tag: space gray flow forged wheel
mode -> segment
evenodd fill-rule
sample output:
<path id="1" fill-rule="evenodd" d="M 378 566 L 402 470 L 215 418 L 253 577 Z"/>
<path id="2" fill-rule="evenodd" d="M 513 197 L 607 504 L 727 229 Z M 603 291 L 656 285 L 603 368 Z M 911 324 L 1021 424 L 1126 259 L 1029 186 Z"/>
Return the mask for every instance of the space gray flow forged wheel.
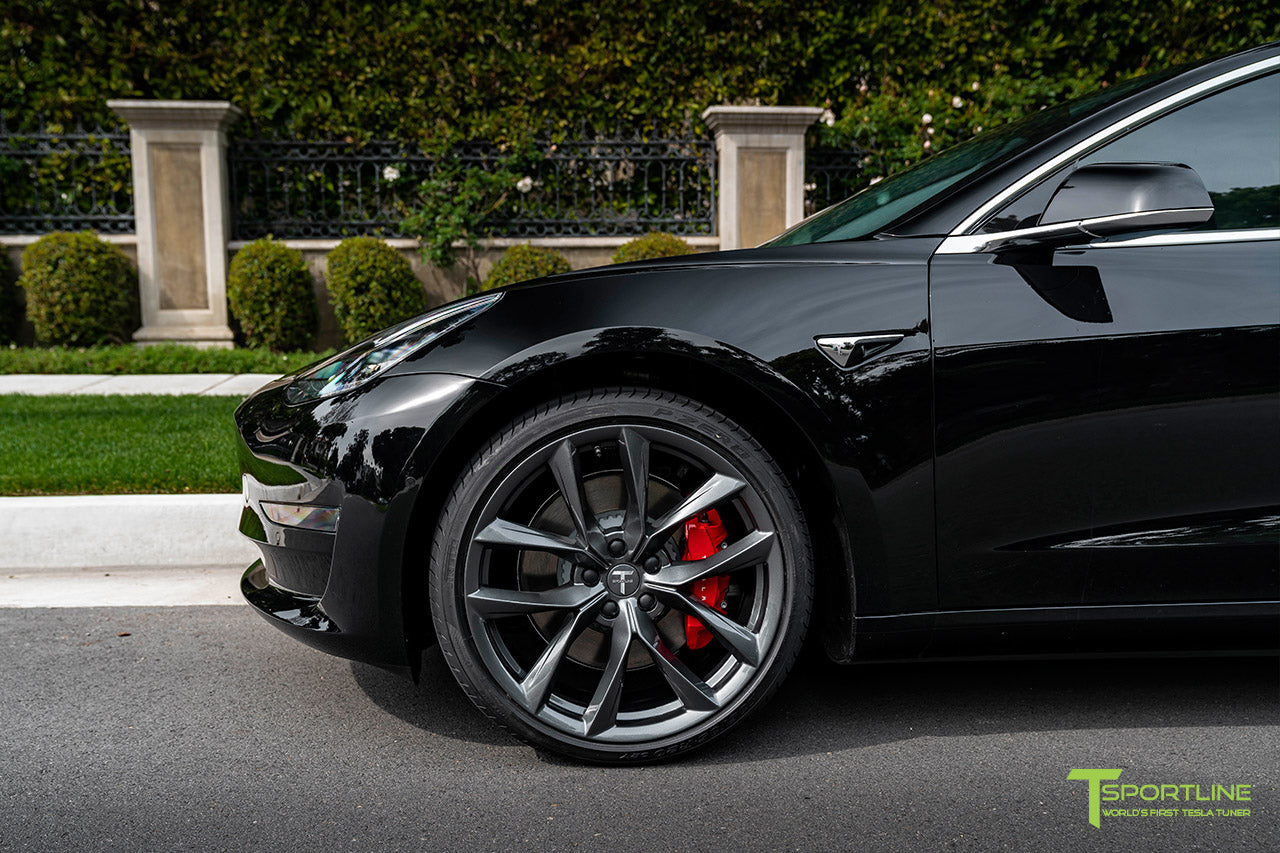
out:
<path id="1" fill-rule="evenodd" d="M 809 539 L 795 495 L 775 462 L 749 434 L 715 410 L 675 394 L 634 387 L 583 392 L 540 406 L 503 429 L 471 460 L 446 502 L 432 542 L 429 597 L 443 655 L 463 689 L 480 709 L 536 746 L 589 762 L 633 763 L 666 758 L 699 746 L 731 728 L 765 700 L 785 677 L 801 647 L 811 608 L 813 575 Z"/>

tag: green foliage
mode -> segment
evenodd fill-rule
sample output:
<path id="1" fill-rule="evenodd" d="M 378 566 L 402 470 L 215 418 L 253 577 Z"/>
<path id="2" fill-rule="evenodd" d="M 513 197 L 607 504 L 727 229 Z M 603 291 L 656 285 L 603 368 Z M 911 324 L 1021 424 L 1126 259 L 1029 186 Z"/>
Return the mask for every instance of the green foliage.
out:
<path id="1" fill-rule="evenodd" d="M 512 246 L 505 251 L 484 281 L 483 290 L 489 290 L 515 283 L 570 271 L 572 267 L 564 255 L 553 249 L 533 246 L 527 243 Z"/>
<path id="2" fill-rule="evenodd" d="M 229 268 L 227 286 L 229 306 L 248 346 L 265 348 L 279 352 L 304 350 L 309 346 L 316 332 L 318 320 L 312 278 L 301 252 L 264 237 L 247 245 L 236 253 Z"/>
<path id="3" fill-rule="evenodd" d="M 651 259 L 679 256 L 693 253 L 694 249 L 687 241 L 675 235 L 662 232 L 652 232 L 629 241 L 618 248 L 611 257 L 614 264 Z"/>
<path id="4" fill-rule="evenodd" d="M 33 324 L 37 341 L 43 344 L 60 345 L 85 345 L 106 342 L 125 342 L 137 325 L 137 276 L 125 255 L 118 249 L 87 231 L 77 233 L 53 232 L 30 244 L 22 253 L 22 274 L 17 283 L 25 290 L 27 314 Z"/>
<path id="5" fill-rule="evenodd" d="M 400 226 L 402 232 L 420 240 L 420 254 L 424 262 L 442 269 L 451 268 L 458 259 L 458 244 L 463 247 L 462 260 L 466 277 L 465 292 L 473 293 L 480 283 L 478 249 L 481 238 L 490 235 L 490 227 L 495 213 L 504 206 L 522 178 L 518 168 L 523 159 L 520 154 L 508 153 L 488 164 L 465 164 L 447 157 L 443 158 L 430 177 L 421 183 L 416 206 L 407 213 Z"/>
<path id="6" fill-rule="evenodd" d="M 63 0 L 9 0 L 0 27 L 6 59 L 0 66 L 0 113 L 115 123 L 104 102 L 107 97 L 229 99 L 247 112 L 247 122 L 288 135 L 333 138 L 426 140 L 508 138 L 547 126 L 571 134 L 582 120 L 598 127 L 649 122 L 678 127 L 714 103 L 824 104 L 849 117 L 878 98 L 916 100 L 932 89 L 945 104 L 974 80 L 1000 90 L 999 76 L 1038 89 L 1034 96 L 1014 95 L 1014 109 L 1032 108 L 1080 80 L 1116 79 L 1257 44 L 1280 36 L 1280 7 L 1271 0 L 1210 0 L 1156 4 L 1143 0 L 1050 0 L 1044 3 L 958 0 L 913 5 L 890 0 L 832 3 L 813 0 L 640 0 L 624 4 L 586 4 L 561 0 L 502 4 L 433 0 L 355 4 L 340 0 L 210 0 L 200 3 L 151 3 L 133 0 L 68 3 Z"/>
<path id="7" fill-rule="evenodd" d="M 0 135 L 0 209 L 10 216 L 22 216 L 34 223 L 61 215 L 112 214 L 133 209 L 131 159 L 116 139 L 93 134 L 64 137 L 67 129 L 55 121 L 46 126 L 47 137 L 35 137 L 19 131 Z"/>
<path id="8" fill-rule="evenodd" d="M 0 249 L 0 344 L 8 344 L 16 339 L 22 319 L 21 307 L 15 285 L 15 276 L 7 255 L 4 251 Z"/>
<path id="9" fill-rule="evenodd" d="M 327 257 L 327 286 L 337 321 L 348 344 L 361 340 L 387 327 L 420 314 L 426 310 L 425 290 L 415 276 L 409 263 L 400 253 L 381 240 L 371 237 L 354 237 L 341 242 Z"/>
<path id="10" fill-rule="evenodd" d="M 127 345 L 119 346 L 32 348 L 0 348 L 0 374 L 230 374 L 253 373 L 282 374 L 292 372 L 333 354 L 333 349 L 318 352 L 275 353 L 265 349 L 203 349 L 188 345 L 163 343 L 146 346 Z"/>
<path id="11" fill-rule="evenodd" d="M 241 400 L 231 397 L 182 395 L 96 396 L 46 396 L 0 395 L 0 421 L 4 426 L 4 440 L 0 442 L 0 495 L 172 493 L 234 493 L 241 487 L 236 465 L 234 410 Z"/>

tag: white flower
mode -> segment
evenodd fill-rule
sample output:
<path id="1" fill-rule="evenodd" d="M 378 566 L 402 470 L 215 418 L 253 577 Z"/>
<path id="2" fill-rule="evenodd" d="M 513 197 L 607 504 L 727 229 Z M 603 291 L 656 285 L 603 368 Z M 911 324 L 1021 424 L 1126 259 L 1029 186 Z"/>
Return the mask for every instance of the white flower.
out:
<path id="1" fill-rule="evenodd" d="M 816 191 L 816 183 L 811 182 L 804 184 L 804 191 L 809 192 Z"/>
<path id="2" fill-rule="evenodd" d="M 983 128 L 981 125 L 977 125 L 974 129 L 974 133 L 977 134 L 982 132 Z"/>
<path id="3" fill-rule="evenodd" d="M 935 131 L 934 127 L 931 126 L 926 129 L 926 133 L 929 137 L 930 136 L 934 135 Z"/>
<path id="4" fill-rule="evenodd" d="M 388 182 L 393 182 L 399 179 L 401 174 L 397 167 L 389 165 L 383 168 L 382 175 L 383 179 Z"/>
<path id="5" fill-rule="evenodd" d="M 829 127 L 833 126 L 835 122 L 835 113 L 829 108 L 823 111 L 820 118 L 820 121 Z"/>
<path id="6" fill-rule="evenodd" d="M 928 125 L 932 123 L 933 119 L 932 115 L 929 113 L 924 113 L 921 118 L 921 123 L 924 125 Z"/>
<path id="7" fill-rule="evenodd" d="M 516 182 L 515 187 L 519 192 L 524 193 L 530 192 L 534 184 L 532 177 L 526 176 Z"/>
<path id="8" fill-rule="evenodd" d="M 879 183 L 883 178 L 879 176 L 871 179 L 868 185 L 873 185 Z"/>
<path id="9" fill-rule="evenodd" d="M 979 82 L 975 80 L 971 83 L 971 87 L 970 87 L 972 91 L 979 91 L 980 87 Z"/>
<path id="10" fill-rule="evenodd" d="M 932 146 L 931 141 L 927 140 L 923 143 L 924 150 L 930 150 Z"/>
<path id="11" fill-rule="evenodd" d="M 868 92 L 869 88 L 866 82 L 861 82 L 857 88 L 860 94 L 865 94 Z"/>
<path id="12" fill-rule="evenodd" d="M 953 107 L 958 109 L 962 107 L 964 103 L 962 98 L 959 96 L 954 96 L 951 103 Z"/>

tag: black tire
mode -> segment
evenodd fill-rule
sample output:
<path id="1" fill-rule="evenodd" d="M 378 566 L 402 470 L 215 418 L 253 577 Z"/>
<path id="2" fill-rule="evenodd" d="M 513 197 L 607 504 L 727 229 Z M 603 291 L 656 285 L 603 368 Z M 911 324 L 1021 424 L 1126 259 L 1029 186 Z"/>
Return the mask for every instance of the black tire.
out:
<path id="1" fill-rule="evenodd" d="M 533 745 L 577 759 L 603 763 L 639 763 L 668 758 L 702 746 L 735 726 L 769 697 L 787 675 L 801 648 L 811 614 L 813 575 L 810 541 L 795 494 L 774 460 L 746 431 L 713 409 L 676 394 L 639 387 L 589 390 L 536 407 L 501 430 L 470 461 L 444 505 L 433 540 L 428 594 L 443 656 L 466 694 L 482 711 Z M 723 525 L 726 538 L 719 551 L 700 561 L 685 560 L 684 524 L 691 517 Z M 728 577 L 711 609 L 690 596 L 692 578 Z"/>

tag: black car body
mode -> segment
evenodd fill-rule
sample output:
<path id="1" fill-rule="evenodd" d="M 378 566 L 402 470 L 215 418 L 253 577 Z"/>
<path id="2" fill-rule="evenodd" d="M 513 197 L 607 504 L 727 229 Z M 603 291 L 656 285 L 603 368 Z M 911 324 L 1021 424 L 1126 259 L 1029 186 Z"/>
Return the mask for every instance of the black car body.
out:
<path id="1" fill-rule="evenodd" d="M 999 150 L 864 235 L 821 230 L 823 213 L 764 247 L 588 270 L 519 285 L 365 382 L 317 400 L 296 392 L 299 377 L 286 377 L 256 393 L 237 411 L 246 501 L 241 528 L 264 552 L 242 583 L 247 599 L 279 627 L 325 651 L 408 672 L 436 637 L 428 604 L 428 565 L 439 515 L 470 459 L 513 418 L 563 395 L 614 386 L 662 389 L 724 413 L 767 449 L 795 491 L 812 546 L 817 605 L 812 618 L 832 659 L 1260 649 L 1280 646 L 1280 134 L 1280 47 L 1273 44 L 1116 91 L 1070 111 L 1051 111 L 1015 142 L 991 135 Z M 1186 194 L 1175 186 L 1188 165 L 1207 191 L 1213 214 L 1126 221 L 1090 232 L 1090 221 L 1170 209 L 1134 201 L 1135 192 Z M 1110 193 L 1122 206 L 1090 219 L 1089 205 Z M 1065 230 L 1044 216 L 1055 205 L 1072 210 Z M 295 523 L 314 507 L 325 508 L 317 522 Z"/>

